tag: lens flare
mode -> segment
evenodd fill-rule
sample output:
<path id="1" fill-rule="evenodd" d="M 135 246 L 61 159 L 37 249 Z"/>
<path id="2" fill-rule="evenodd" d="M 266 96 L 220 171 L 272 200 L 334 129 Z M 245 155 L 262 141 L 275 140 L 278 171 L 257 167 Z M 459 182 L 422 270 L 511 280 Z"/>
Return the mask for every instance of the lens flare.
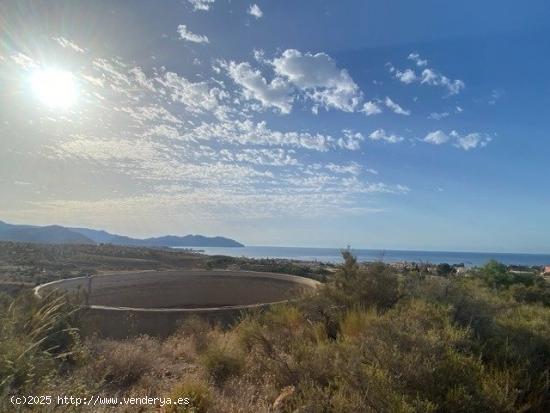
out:
<path id="1" fill-rule="evenodd" d="M 36 97 L 44 104 L 53 108 L 67 108 L 73 105 L 76 100 L 77 94 L 77 89 L 74 77 L 70 72 L 64 70 L 54 69 L 42 69 L 34 71 L 31 75 L 30 82 L 32 90 Z"/>

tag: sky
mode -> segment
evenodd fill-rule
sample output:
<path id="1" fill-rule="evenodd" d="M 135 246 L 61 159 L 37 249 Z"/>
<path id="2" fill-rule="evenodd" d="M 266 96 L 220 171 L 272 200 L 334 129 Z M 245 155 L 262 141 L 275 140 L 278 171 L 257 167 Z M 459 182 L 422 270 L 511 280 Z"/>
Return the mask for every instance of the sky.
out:
<path id="1" fill-rule="evenodd" d="M 7 1 L 0 6 L 0 220 L 15 223 L 84 226 L 137 237 L 195 234 L 228 236 L 249 245 L 270 245 L 406 249 L 549 253 L 550 241 L 550 5 L 546 0 L 518 1 L 363 0 L 359 1 L 176 0 L 154 1 Z"/>

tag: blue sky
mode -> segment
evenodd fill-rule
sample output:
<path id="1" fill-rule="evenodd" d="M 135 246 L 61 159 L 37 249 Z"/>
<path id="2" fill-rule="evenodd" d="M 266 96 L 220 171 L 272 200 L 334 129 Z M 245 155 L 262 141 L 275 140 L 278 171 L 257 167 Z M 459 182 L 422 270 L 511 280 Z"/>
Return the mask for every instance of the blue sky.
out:
<path id="1" fill-rule="evenodd" d="M 182 0 L 178 1 L 102 1 L 4 2 L 0 7 L 3 38 L 0 48 L 0 219 L 12 222 L 87 226 L 135 236 L 196 233 L 229 236 L 250 245 L 351 246 L 364 248 L 544 252 L 550 248 L 550 136 L 550 5 L 545 1 L 516 2 L 512 1 L 264 1 Z"/>

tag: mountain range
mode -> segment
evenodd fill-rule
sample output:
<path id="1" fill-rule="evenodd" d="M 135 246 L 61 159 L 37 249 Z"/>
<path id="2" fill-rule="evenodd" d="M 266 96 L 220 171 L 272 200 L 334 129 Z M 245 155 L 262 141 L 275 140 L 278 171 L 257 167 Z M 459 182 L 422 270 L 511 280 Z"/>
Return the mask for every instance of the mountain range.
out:
<path id="1" fill-rule="evenodd" d="M 244 247 L 244 245 L 232 239 L 218 236 L 214 237 L 208 237 L 200 235 L 191 235 L 179 236 L 171 235 L 142 239 L 133 238 L 126 236 L 114 234 L 105 231 L 86 228 L 73 228 L 56 225 L 40 226 L 10 224 L 0 220 L 0 241 L 26 242 L 35 243 L 58 244 L 98 244 L 103 243 L 126 246 L 171 247 Z"/>

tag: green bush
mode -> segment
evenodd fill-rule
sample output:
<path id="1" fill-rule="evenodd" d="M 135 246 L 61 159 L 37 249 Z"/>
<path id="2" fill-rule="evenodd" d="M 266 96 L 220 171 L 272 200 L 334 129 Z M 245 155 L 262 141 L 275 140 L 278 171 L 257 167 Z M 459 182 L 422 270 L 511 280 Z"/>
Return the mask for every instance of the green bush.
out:
<path id="1" fill-rule="evenodd" d="M 229 378 L 240 374 L 244 366 L 244 362 L 242 358 L 227 348 L 224 348 L 216 344 L 211 344 L 201 356 L 199 361 L 216 384 L 221 385 Z"/>
<path id="2" fill-rule="evenodd" d="M 195 379 L 188 379 L 183 382 L 178 384 L 173 388 L 168 397 L 172 400 L 176 400 L 180 398 L 189 398 L 189 405 L 171 405 L 166 407 L 165 412 L 168 413 L 206 413 L 212 404 L 212 395 L 206 383 Z"/>
<path id="3" fill-rule="evenodd" d="M 384 311 L 388 309 L 397 302 L 399 295 L 399 285 L 397 276 L 392 268 L 382 263 L 372 263 L 365 267 L 359 267 L 356 260 L 349 251 L 343 251 L 344 263 L 341 268 L 335 275 L 332 281 L 324 292 L 337 303 L 349 307 L 356 306 L 369 307 L 374 306 L 380 311 Z"/>
<path id="4" fill-rule="evenodd" d="M 74 307 L 62 296 L 51 294 L 43 298 L 38 298 L 30 291 L 25 291 L 10 302 L 5 301 L 0 308 L 0 394 L 5 394 L 9 392 L 22 392 L 50 379 L 63 364 L 70 364 L 74 362 L 75 351 L 80 344 L 78 333 L 78 308 Z"/>

